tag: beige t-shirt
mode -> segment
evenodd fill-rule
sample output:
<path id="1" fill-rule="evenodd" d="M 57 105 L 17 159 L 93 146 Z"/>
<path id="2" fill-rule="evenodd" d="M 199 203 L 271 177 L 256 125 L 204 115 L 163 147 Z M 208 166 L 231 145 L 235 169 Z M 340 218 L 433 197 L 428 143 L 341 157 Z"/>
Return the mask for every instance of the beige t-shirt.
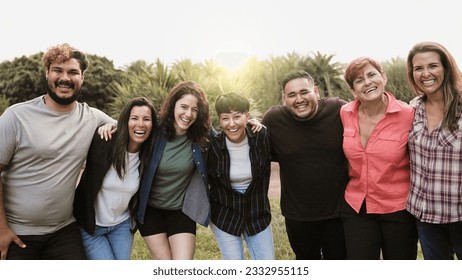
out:
<path id="1" fill-rule="evenodd" d="M 7 109 L 0 118 L 0 163 L 7 166 L 7 170 L 1 173 L 4 187 L 4 203 L 8 224 L 17 235 L 40 235 L 52 233 L 69 224 L 75 220 L 72 214 L 75 189 L 81 167 L 85 160 L 95 130 L 102 124 L 116 122 L 99 110 L 90 107 L 84 103 L 79 103 L 73 111 L 63 113 L 50 110 L 44 103 L 42 97 L 38 97 L 29 101 L 16 104 Z"/>

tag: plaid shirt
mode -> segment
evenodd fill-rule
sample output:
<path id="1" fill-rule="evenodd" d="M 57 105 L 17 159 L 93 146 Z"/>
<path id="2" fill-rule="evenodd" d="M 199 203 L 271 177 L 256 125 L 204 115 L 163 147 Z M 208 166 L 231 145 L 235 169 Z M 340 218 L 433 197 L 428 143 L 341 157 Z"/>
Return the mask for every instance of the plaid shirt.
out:
<path id="1" fill-rule="evenodd" d="M 255 134 L 247 126 L 246 131 L 250 148 L 249 154 L 251 163 L 252 180 L 244 195 L 233 190 L 230 181 L 230 156 L 226 145 L 225 136 L 223 132 L 214 135 L 211 139 L 207 165 L 210 186 L 211 220 L 219 229 L 235 236 L 239 236 L 244 233 L 251 235 L 257 234 L 267 228 L 271 221 L 271 216 L 270 203 L 268 197 L 268 191 L 270 178 L 271 156 L 270 144 L 268 131 L 264 128 L 259 132 Z"/>
<path id="2" fill-rule="evenodd" d="M 422 222 L 438 224 L 452 223 L 462 221 L 462 117 L 458 121 L 459 129 L 453 132 L 438 126 L 430 133 L 427 128 L 425 108 L 425 103 L 420 99 L 417 104 L 415 118 L 409 136 L 410 162 L 411 172 L 411 190 L 408 198 L 406 207 L 409 212 Z"/>

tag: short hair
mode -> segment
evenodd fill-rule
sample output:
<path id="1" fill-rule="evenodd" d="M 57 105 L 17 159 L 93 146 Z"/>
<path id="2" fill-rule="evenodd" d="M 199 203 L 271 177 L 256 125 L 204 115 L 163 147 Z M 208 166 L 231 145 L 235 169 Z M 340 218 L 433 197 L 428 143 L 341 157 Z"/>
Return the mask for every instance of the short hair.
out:
<path id="1" fill-rule="evenodd" d="M 292 80 L 300 78 L 306 78 L 306 79 L 314 84 L 314 80 L 310 74 L 303 70 L 299 70 L 290 73 L 286 75 L 282 81 L 282 91 L 283 93 L 286 85 L 286 84 Z"/>
<path id="2" fill-rule="evenodd" d="M 369 57 L 360 57 L 350 62 L 347 66 L 344 74 L 344 78 L 351 90 L 352 89 L 354 88 L 353 81 L 359 76 L 359 72 L 365 65 L 370 64 L 381 73 L 382 76 L 385 76 L 385 73 L 380 63 L 374 59 L 373 59 Z"/>
<path id="3" fill-rule="evenodd" d="M 248 112 L 250 107 L 250 104 L 247 98 L 234 92 L 233 92 L 228 93 L 223 95 L 220 95 L 216 100 L 215 104 L 215 108 L 218 115 L 222 113 L 230 113 L 231 111 L 244 112 Z"/>
<path id="4" fill-rule="evenodd" d="M 47 70 L 49 70 L 50 65 L 55 62 L 56 63 L 62 63 L 67 61 L 73 58 L 79 62 L 80 68 L 83 74 L 86 71 L 90 63 L 85 53 L 73 47 L 66 43 L 62 44 L 59 44 L 55 46 L 48 48 L 47 52 L 45 52 L 42 58 L 42 61 Z"/>

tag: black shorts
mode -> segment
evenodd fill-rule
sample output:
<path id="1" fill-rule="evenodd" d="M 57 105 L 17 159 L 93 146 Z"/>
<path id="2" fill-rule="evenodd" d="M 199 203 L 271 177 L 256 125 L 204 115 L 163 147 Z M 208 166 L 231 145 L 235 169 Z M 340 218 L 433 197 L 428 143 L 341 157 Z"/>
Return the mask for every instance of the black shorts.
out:
<path id="1" fill-rule="evenodd" d="M 161 233 L 166 233 L 168 237 L 178 233 L 187 233 L 196 234 L 196 223 L 182 212 L 182 210 L 165 210 L 151 207 L 147 206 L 145 215 L 144 224 L 139 224 L 139 229 L 141 236 L 148 236 Z"/>

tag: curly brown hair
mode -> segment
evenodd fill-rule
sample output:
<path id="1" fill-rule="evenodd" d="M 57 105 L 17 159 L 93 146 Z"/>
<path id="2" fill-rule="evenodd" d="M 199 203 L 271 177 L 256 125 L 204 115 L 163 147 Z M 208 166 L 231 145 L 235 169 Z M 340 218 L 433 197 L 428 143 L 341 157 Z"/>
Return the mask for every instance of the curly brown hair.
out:
<path id="1" fill-rule="evenodd" d="M 73 58 L 78 60 L 82 73 L 86 71 L 89 65 L 88 59 L 85 53 L 71 46 L 67 43 L 59 44 L 55 46 L 48 48 L 42 57 L 42 61 L 47 70 L 49 70 L 50 65 L 55 62 L 56 63 L 62 63 L 67 61 Z"/>
<path id="2" fill-rule="evenodd" d="M 209 105 L 204 91 L 197 83 L 190 81 L 185 81 L 176 85 L 172 88 L 162 106 L 160 114 L 160 126 L 165 136 L 170 140 L 175 136 L 174 119 L 174 110 L 176 102 L 184 96 L 189 94 L 195 96 L 198 100 L 198 106 L 199 112 L 196 120 L 189 128 L 187 132 L 188 138 L 195 142 L 199 143 L 203 147 L 207 146 L 209 132 L 211 128 L 211 121 L 209 113 Z"/>

